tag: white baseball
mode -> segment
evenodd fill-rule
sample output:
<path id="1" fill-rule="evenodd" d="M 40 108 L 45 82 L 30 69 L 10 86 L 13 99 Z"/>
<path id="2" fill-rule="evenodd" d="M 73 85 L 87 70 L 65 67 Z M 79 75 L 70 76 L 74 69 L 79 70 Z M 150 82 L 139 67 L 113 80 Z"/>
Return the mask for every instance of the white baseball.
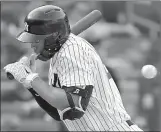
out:
<path id="1" fill-rule="evenodd" d="M 155 66 L 151 65 L 146 65 L 142 67 L 141 72 L 144 77 L 148 79 L 152 79 L 152 78 L 156 77 L 157 73 L 157 70 Z"/>

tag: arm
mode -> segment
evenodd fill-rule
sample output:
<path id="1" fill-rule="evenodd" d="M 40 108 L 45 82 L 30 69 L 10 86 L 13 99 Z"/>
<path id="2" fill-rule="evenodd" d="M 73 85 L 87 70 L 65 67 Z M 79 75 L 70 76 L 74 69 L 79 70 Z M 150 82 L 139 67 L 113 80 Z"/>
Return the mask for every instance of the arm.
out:
<path id="1" fill-rule="evenodd" d="M 53 90 L 49 90 L 49 87 L 39 78 L 35 78 L 32 84 L 34 90 L 40 95 L 39 100 L 38 97 L 35 98 L 36 100 L 43 109 L 56 120 L 66 120 L 64 119 L 74 120 L 82 117 L 88 105 L 90 97 L 92 93 L 93 87 L 92 85 L 82 86 L 75 86 L 69 87 L 63 86 L 61 90 L 61 88 L 54 88 Z M 56 116 L 57 110 L 54 108 L 56 108 L 62 111 L 59 113 L 60 117 Z M 46 88 L 44 91 L 44 87 L 42 86 L 46 86 Z M 47 110 L 47 106 L 46 105 L 51 108 L 48 108 Z M 40 87 L 37 85 L 41 85 L 41 87 Z M 53 112 L 55 113 L 53 116 Z M 79 90 L 79 91 L 76 90 L 80 89 Z M 46 107 L 43 106 L 45 105 Z"/>
<path id="2" fill-rule="evenodd" d="M 38 77 L 36 78 L 32 81 L 32 88 L 45 100 L 51 105 L 56 108 L 60 110 L 62 110 L 68 107 L 69 107 L 69 105 L 65 91 L 63 89 L 54 87 L 54 88 L 45 83 L 41 78 Z M 72 95 L 75 105 L 76 106 L 78 106 L 78 102 L 79 96 L 77 95 Z"/>

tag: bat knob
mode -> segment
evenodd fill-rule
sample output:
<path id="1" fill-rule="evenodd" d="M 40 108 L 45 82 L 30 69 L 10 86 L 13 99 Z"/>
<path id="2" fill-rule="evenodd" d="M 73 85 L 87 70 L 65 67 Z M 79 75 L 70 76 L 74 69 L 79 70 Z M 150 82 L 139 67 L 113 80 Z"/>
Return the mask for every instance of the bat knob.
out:
<path id="1" fill-rule="evenodd" d="M 14 77 L 11 73 L 7 72 L 7 77 L 9 80 L 13 80 L 14 78 Z"/>

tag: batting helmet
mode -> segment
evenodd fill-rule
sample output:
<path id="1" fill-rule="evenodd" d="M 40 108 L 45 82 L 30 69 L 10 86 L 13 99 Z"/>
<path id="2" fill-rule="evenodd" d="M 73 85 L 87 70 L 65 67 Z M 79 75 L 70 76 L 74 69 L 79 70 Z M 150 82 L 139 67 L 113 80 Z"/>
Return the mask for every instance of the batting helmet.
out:
<path id="1" fill-rule="evenodd" d="M 17 39 L 22 42 L 27 43 L 36 43 L 40 41 L 41 40 L 45 40 L 44 43 L 44 48 L 42 52 L 38 55 L 38 59 L 45 61 L 49 59 L 60 49 L 62 45 L 67 39 L 70 33 L 70 27 L 66 13 L 59 7 L 52 5 L 46 5 L 37 8 L 31 11 L 26 17 L 24 23 L 25 21 L 25 30 L 21 33 L 18 35 Z"/>

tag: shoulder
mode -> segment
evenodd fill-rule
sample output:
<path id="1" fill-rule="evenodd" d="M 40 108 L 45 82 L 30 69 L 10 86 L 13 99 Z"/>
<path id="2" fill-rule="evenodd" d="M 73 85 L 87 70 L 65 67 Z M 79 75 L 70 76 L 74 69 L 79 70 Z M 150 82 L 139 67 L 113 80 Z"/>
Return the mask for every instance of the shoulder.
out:
<path id="1" fill-rule="evenodd" d="M 66 48 L 68 46 L 74 46 L 72 45 L 82 46 L 80 45 L 84 42 L 82 42 L 83 38 L 77 36 L 71 33 L 69 36 L 68 40 L 63 44 L 63 48 Z"/>
<path id="2" fill-rule="evenodd" d="M 71 33 L 68 39 L 62 46 L 59 52 L 59 54 L 63 53 L 64 51 L 68 51 L 74 49 L 72 48 L 84 49 L 86 47 L 87 49 L 88 45 L 87 41 L 82 38 Z"/>

